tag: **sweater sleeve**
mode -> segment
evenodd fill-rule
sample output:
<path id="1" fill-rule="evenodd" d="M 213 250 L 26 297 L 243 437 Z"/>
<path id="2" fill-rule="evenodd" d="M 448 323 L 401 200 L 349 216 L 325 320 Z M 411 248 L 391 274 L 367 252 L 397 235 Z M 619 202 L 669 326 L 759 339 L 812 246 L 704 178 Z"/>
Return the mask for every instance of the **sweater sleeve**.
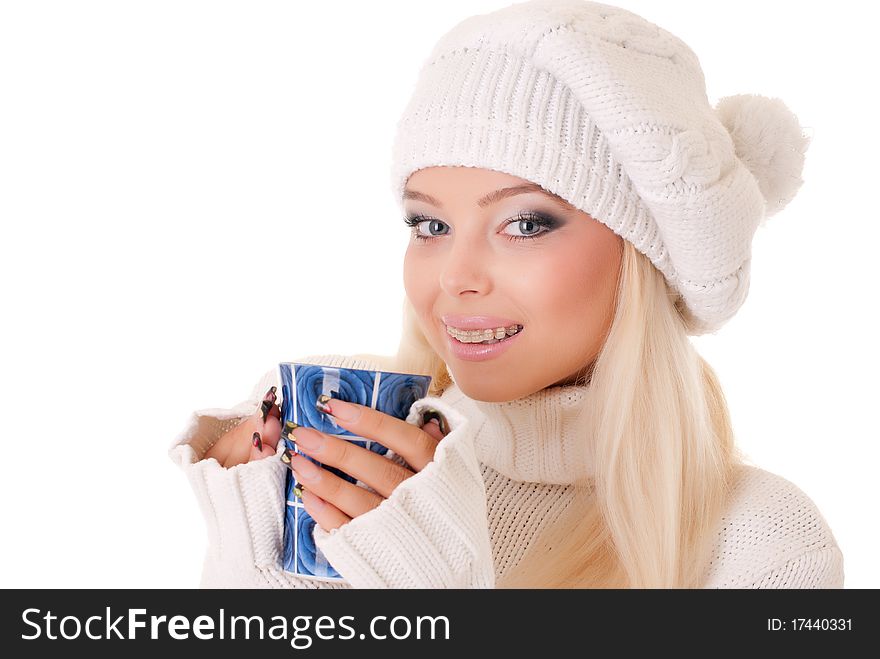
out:
<path id="1" fill-rule="evenodd" d="M 285 445 L 280 441 L 274 457 L 224 468 L 214 459 L 202 459 L 206 451 L 227 431 L 255 412 L 264 393 L 272 384 L 279 385 L 277 368 L 273 368 L 260 379 L 248 399 L 232 408 L 194 411 L 187 426 L 175 439 L 168 453 L 185 473 L 196 496 L 207 527 L 208 543 L 200 584 L 201 588 L 317 588 L 494 587 L 494 574 L 486 512 L 486 494 L 467 419 L 457 410 L 434 396 L 414 402 L 406 421 L 420 425 L 422 411 L 432 407 L 444 415 L 451 430 L 438 445 L 433 462 L 398 486 L 380 506 L 327 534 L 317 524 L 314 528 L 315 543 L 342 576 L 342 581 L 299 577 L 282 569 L 284 510 L 284 484 L 288 467 L 279 459 Z M 296 361 L 366 369 L 382 368 L 379 362 L 337 355 L 317 355 Z M 402 457 L 388 451 L 388 458 L 405 465 Z"/>
<path id="2" fill-rule="evenodd" d="M 279 386 L 277 367 L 265 373 L 246 400 L 229 409 L 217 408 L 198 410 L 192 413 L 186 427 L 178 434 L 169 450 L 169 456 L 182 469 L 192 488 L 205 522 L 208 540 L 199 587 L 204 588 L 350 588 L 345 581 L 320 581 L 299 577 L 282 569 L 285 500 L 284 488 L 287 466 L 279 460 L 285 444 L 279 440 L 276 456 L 225 468 L 215 458 L 203 459 L 206 452 L 220 437 L 256 411 L 262 396 L 271 385 Z"/>
<path id="3" fill-rule="evenodd" d="M 287 466 L 279 459 L 285 444 L 279 440 L 275 456 L 226 468 L 213 458 L 203 459 L 206 452 L 223 435 L 257 410 L 264 394 L 273 385 L 280 387 L 278 368 L 274 366 L 259 379 L 247 399 L 230 408 L 213 408 L 194 411 L 183 429 L 173 441 L 168 453 L 188 479 L 205 522 L 208 543 L 199 584 L 201 588 L 351 588 L 345 580 L 321 580 L 299 577 L 282 568 L 285 499 L 284 490 Z M 379 355 L 313 355 L 295 360 L 299 362 L 369 369 L 383 368 L 384 357 Z"/>
<path id="4" fill-rule="evenodd" d="M 316 526 L 314 532 L 315 542 L 333 566 L 357 588 L 495 588 L 495 573 L 489 534 L 485 486 L 473 442 L 472 421 L 438 397 L 427 397 L 414 402 L 406 421 L 418 425 L 423 413 L 432 407 L 445 417 L 451 431 L 437 444 L 434 458 L 421 471 L 404 481 L 377 507 L 328 532 Z"/>

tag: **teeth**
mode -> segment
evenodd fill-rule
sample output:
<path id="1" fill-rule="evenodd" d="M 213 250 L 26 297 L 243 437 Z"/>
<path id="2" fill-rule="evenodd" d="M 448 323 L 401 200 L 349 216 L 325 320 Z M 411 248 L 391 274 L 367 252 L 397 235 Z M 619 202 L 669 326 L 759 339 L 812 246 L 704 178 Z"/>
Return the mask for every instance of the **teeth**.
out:
<path id="1" fill-rule="evenodd" d="M 508 327 L 501 327 L 493 329 L 475 330 L 461 330 L 447 326 L 447 332 L 454 337 L 463 342 L 470 343 L 474 343 L 491 340 L 499 340 L 515 334 L 522 329 L 522 325 L 512 325 Z"/>

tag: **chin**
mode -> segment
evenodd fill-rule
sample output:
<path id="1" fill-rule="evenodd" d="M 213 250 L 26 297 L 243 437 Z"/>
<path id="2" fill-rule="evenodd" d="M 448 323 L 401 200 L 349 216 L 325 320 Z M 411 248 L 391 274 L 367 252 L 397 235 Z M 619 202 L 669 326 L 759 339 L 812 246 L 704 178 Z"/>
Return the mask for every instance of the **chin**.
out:
<path id="1" fill-rule="evenodd" d="M 512 401 L 523 397 L 529 394 L 529 391 L 515 390 L 496 381 L 487 381 L 479 377 L 471 378 L 466 377 L 461 378 L 454 373 L 452 375 L 459 390 L 472 400 L 495 403 Z"/>

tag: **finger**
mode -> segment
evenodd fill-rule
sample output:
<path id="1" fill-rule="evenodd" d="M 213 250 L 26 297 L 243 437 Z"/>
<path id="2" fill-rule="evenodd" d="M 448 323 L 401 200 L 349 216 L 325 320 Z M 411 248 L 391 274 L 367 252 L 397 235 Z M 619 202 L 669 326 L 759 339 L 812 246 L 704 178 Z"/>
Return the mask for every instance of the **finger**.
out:
<path id="1" fill-rule="evenodd" d="M 259 432 L 253 432 L 252 443 L 249 457 L 249 461 L 254 461 L 274 456 L 275 450 L 263 441 Z"/>
<path id="2" fill-rule="evenodd" d="M 278 399 L 277 392 L 279 388 L 273 385 L 263 395 L 263 399 L 260 404 L 260 410 L 263 416 L 263 421 L 265 421 L 268 414 Z"/>
<path id="3" fill-rule="evenodd" d="M 263 445 L 260 436 L 260 432 L 253 432 L 253 438 L 249 456 L 249 461 L 253 461 L 258 460 L 262 457 L 262 451 Z"/>
<path id="4" fill-rule="evenodd" d="M 267 419 L 271 416 L 280 419 L 281 415 L 280 406 L 270 399 L 268 393 L 266 398 L 263 399 L 260 404 L 257 411 L 260 415 L 261 420 L 265 421 Z"/>
<path id="5" fill-rule="evenodd" d="M 332 504 L 307 490 L 303 492 L 303 504 L 306 510 L 309 514 L 324 531 L 328 532 L 345 524 L 352 520 Z"/>
<path id="6" fill-rule="evenodd" d="M 305 490 L 314 492 L 324 500 L 332 504 L 351 518 L 361 515 L 378 506 L 384 498 L 377 494 L 344 479 L 319 466 L 304 456 L 294 453 L 291 457 L 290 466 L 298 483 L 302 483 Z"/>
<path id="7" fill-rule="evenodd" d="M 261 406 L 237 429 L 239 433 L 235 433 L 235 442 L 229 449 L 224 465 L 228 468 L 248 461 L 252 459 L 253 437 L 254 432 L 259 432 L 261 439 L 261 444 L 270 447 L 273 455 L 281 434 L 281 427 L 279 417 L 269 414 L 264 422 Z M 262 455 L 262 445 L 259 451 Z"/>
<path id="8" fill-rule="evenodd" d="M 224 467 L 229 460 L 232 449 L 242 441 L 242 437 L 251 433 L 252 421 L 252 415 L 247 417 L 242 418 L 237 426 L 233 428 L 218 439 L 203 456 L 205 459 L 214 458 Z"/>
<path id="9" fill-rule="evenodd" d="M 273 454 L 281 435 L 282 430 L 282 426 L 280 418 L 280 413 L 277 406 L 274 406 L 268 417 L 262 424 L 261 435 L 263 444 L 269 446 L 273 450 Z"/>
<path id="10" fill-rule="evenodd" d="M 318 404 L 326 406 L 321 410 L 329 414 L 340 426 L 358 436 L 377 441 L 404 458 L 416 471 L 420 471 L 433 459 L 438 440 L 417 426 L 395 417 L 366 406 L 336 399 L 321 397 Z"/>
<path id="11" fill-rule="evenodd" d="M 258 405 L 254 413 L 242 419 L 238 426 L 225 434 L 203 455 L 205 459 L 214 458 L 223 466 L 227 468 L 248 461 L 250 457 L 251 442 L 253 431 L 260 431 L 263 443 L 275 448 L 280 437 L 281 431 L 280 419 L 281 415 L 280 408 L 274 404 L 276 387 L 272 386 L 266 393 L 263 399 L 272 403 L 265 420 L 263 420 L 263 404 Z"/>
<path id="12" fill-rule="evenodd" d="M 378 492 L 381 496 L 387 498 L 400 483 L 414 475 L 412 471 L 371 450 L 359 446 L 348 440 L 323 433 L 312 428 L 299 427 L 289 434 L 299 450 L 321 463 L 335 467 L 368 485 Z"/>
<path id="13" fill-rule="evenodd" d="M 444 436 L 443 432 L 440 427 L 439 421 L 436 419 L 432 419 L 422 426 L 422 430 L 430 435 L 434 438 L 438 440 L 442 440 Z"/>
<path id="14" fill-rule="evenodd" d="M 232 439 L 229 445 L 229 449 L 226 455 L 226 459 L 219 463 L 228 469 L 243 462 L 247 462 L 250 458 L 254 432 L 259 430 L 259 421 L 253 413 L 228 434 Z"/>

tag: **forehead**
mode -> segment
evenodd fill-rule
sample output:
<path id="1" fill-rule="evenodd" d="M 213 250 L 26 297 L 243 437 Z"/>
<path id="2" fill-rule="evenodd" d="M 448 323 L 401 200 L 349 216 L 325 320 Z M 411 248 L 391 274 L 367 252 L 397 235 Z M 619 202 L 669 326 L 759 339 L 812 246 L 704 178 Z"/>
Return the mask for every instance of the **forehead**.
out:
<path id="1" fill-rule="evenodd" d="M 403 200 L 411 199 L 424 202 L 442 208 L 444 199 L 469 199 L 483 208 L 508 197 L 527 193 L 543 195 L 555 202 L 561 208 L 567 210 L 575 210 L 567 201 L 548 191 L 537 183 L 496 170 L 461 166 L 436 166 L 415 171 L 409 178 L 403 192 Z"/>

